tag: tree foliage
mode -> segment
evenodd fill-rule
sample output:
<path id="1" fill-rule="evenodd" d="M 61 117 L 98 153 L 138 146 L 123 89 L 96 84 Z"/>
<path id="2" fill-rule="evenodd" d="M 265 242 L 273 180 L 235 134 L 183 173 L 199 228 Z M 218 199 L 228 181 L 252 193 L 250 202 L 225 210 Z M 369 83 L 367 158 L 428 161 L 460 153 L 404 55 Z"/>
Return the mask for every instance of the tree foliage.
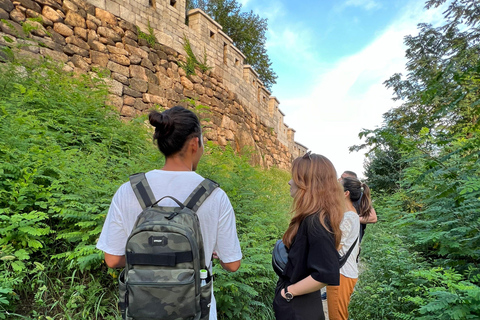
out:
<path id="1" fill-rule="evenodd" d="M 267 19 L 261 17 L 252 11 L 246 12 L 241 11 L 242 5 L 235 0 L 187 0 L 187 11 L 191 9 L 198 8 L 205 12 L 223 27 L 223 31 L 232 39 L 234 44 L 246 57 L 245 63 L 251 65 L 259 75 L 259 78 L 269 90 L 276 82 L 277 75 L 273 70 L 271 66 L 271 62 L 266 49 L 266 33 L 268 28 Z"/>
<path id="2" fill-rule="evenodd" d="M 378 129 L 361 131 L 360 136 L 365 138 L 365 144 L 350 148 L 354 150 L 367 149 L 369 159 L 366 170 L 369 183 L 385 193 L 376 199 L 386 204 L 382 207 L 385 228 L 391 228 L 391 232 L 405 239 L 395 250 L 405 247 L 415 260 L 404 265 L 406 277 L 413 277 L 406 283 L 401 273 L 388 278 L 381 276 L 373 286 L 391 285 L 384 293 L 396 296 L 399 301 L 391 300 L 385 313 L 385 319 L 474 319 L 480 316 L 478 305 L 480 294 L 480 250 L 480 130 L 478 120 L 480 113 L 480 71 L 479 46 L 480 32 L 477 26 L 480 18 L 480 12 L 477 1 L 451 1 L 444 15 L 444 24 L 439 27 L 419 23 L 419 34 L 405 37 L 407 64 L 407 75 L 396 74 L 384 83 L 394 91 L 394 99 L 403 102 L 400 106 L 384 114 L 384 124 Z M 426 3 L 427 8 L 438 7 L 446 1 L 432 0 Z M 405 288 L 400 296 L 391 292 L 397 289 L 394 283 L 399 283 Z M 395 188 L 389 190 L 383 186 L 386 180 L 393 184 Z M 376 268 L 379 263 L 371 257 L 372 268 Z M 357 305 L 354 311 L 362 314 Z M 381 254 L 389 254 L 384 247 Z"/>

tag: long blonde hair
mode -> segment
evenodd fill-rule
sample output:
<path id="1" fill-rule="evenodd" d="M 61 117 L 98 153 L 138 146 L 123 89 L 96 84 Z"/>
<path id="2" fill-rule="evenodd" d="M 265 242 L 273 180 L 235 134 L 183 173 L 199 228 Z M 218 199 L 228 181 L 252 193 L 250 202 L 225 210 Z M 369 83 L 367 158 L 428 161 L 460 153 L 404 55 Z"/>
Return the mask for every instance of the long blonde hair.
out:
<path id="1" fill-rule="evenodd" d="M 345 210 L 345 204 L 343 188 L 337 180 L 336 170 L 330 160 L 321 155 L 308 153 L 294 160 L 292 166 L 292 178 L 298 189 L 295 194 L 292 209 L 293 216 L 282 240 L 287 247 L 290 247 L 301 223 L 305 218 L 316 213 L 321 223 L 326 230 L 334 234 L 336 247 L 340 245 L 341 236 L 340 223 L 343 218 Z"/>

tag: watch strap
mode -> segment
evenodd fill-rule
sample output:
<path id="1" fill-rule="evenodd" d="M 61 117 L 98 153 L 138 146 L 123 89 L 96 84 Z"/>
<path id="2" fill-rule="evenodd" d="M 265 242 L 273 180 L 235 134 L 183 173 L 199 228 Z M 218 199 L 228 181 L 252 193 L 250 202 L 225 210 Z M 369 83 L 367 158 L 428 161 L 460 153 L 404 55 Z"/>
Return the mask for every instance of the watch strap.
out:
<path id="1" fill-rule="evenodd" d="M 287 302 L 290 302 L 293 298 L 294 297 L 292 293 L 288 291 L 288 285 L 284 287 L 284 290 L 286 291 L 284 291 Z"/>

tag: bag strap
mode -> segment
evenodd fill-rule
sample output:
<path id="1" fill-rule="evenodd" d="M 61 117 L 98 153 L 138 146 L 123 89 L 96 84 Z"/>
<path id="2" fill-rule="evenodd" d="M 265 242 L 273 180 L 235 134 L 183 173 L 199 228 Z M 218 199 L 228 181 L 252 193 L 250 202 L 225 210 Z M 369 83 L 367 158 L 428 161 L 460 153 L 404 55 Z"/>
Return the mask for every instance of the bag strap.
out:
<path id="1" fill-rule="evenodd" d="M 156 200 L 146 178 L 145 173 L 138 173 L 130 176 L 130 182 L 133 190 L 143 210 L 153 205 L 156 201 Z"/>
<path id="2" fill-rule="evenodd" d="M 343 266 L 346 262 L 348 259 L 348 258 L 356 245 L 358 240 L 358 236 L 351 246 L 346 254 L 339 259 L 339 268 L 343 267 Z"/>
<path id="3" fill-rule="evenodd" d="M 196 212 L 198 209 L 207 198 L 219 185 L 219 184 L 212 180 L 206 178 L 197 186 L 184 202 L 185 206 L 192 210 L 192 211 Z"/>

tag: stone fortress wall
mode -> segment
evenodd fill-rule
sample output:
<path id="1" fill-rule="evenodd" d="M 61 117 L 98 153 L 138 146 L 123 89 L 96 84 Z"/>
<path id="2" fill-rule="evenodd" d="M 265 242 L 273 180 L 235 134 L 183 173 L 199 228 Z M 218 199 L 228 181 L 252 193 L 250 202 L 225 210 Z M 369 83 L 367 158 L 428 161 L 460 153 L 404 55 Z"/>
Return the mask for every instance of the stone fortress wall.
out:
<path id="1" fill-rule="evenodd" d="M 148 111 L 155 104 L 170 108 L 174 105 L 187 105 L 184 99 L 194 99 L 210 107 L 208 116 L 203 120 L 205 138 L 223 146 L 230 144 L 238 151 L 245 147 L 253 149 L 255 163 L 268 167 L 289 168 L 292 160 L 306 152 L 306 147 L 294 141 L 295 130 L 287 126 L 283 121 L 284 115 L 279 108 L 279 101 L 266 89 L 253 68 L 244 64 L 245 56 L 234 46 L 232 41 L 222 30 L 221 26 L 199 9 L 191 10 L 186 18 L 185 9 L 185 0 L 0 0 L 0 46 L 21 47 L 20 55 L 31 57 L 46 56 L 65 63 L 65 70 L 84 73 L 105 69 L 109 74 L 107 81 L 111 88 L 109 100 L 126 119 Z M 208 64 L 213 69 L 204 73 L 197 69 L 196 74 L 187 76 L 185 71 L 177 65 L 179 61 L 187 61 L 183 46 L 185 36 L 189 39 L 194 53 L 200 58 L 206 51 Z M 145 39 L 140 38 L 136 27 L 148 34 L 148 23 L 153 29 L 157 42 L 153 48 L 149 47 Z M 25 34 L 24 24 L 31 25 L 31 34 Z M 184 24 L 188 17 L 189 25 Z"/>

